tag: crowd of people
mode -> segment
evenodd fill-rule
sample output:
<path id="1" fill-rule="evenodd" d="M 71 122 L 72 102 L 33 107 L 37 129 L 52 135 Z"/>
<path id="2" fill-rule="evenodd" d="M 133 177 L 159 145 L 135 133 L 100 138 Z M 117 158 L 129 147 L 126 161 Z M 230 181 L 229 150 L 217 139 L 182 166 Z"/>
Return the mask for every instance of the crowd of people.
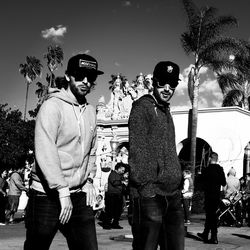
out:
<path id="1" fill-rule="evenodd" d="M 192 200 L 194 193 L 194 181 L 190 170 L 182 168 L 177 155 L 175 137 L 175 128 L 170 109 L 170 101 L 174 94 L 179 82 L 180 69 L 176 63 L 169 61 L 161 61 L 154 66 L 152 81 L 152 93 L 146 94 L 133 102 L 128 124 L 129 132 L 129 151 L 127 164 L 119 162 L 110 170 L 104 196 L 97 193 L 94 183 L 96 172 L 97 129 L 96 109 L 87 102 L 86 96 L 92 91 L 98 76 L 104 73 L 98 69 L 98 61 L 88 54 L 78 54 L 69 59 L 66 70 L 62 88 L 53 90 L 42 105 L 37 116 L 35 130 L 35 161 L 32 168 L 29 182 L 23 180 L 23 166 L 8 174 L 5 170 L 1 170 L 0 185 L 0 221 L 2 225 L 13 222 L 15 213 L 18 207 L 20 196 L 23 191 L 28 192 L 28 202 L 25 213 L 26 238 L 24 244 L 24 250 L 45 250 L 49 248 L 57 231 L 60 230 L 66 238 L 69 249 L 73 250 L 81 248 L 91 250 L 98 250 L 95 220 L 96 199 L 101 202 L 104 198 L 104 215 L 102 221 L 103 228 L 107 230 L 114 229 L 122 229 L 119 221 L 124 208 L 129 199 L 128 218 L 133 236 L 132 246 L 134 250 L 156 249 L 159 245 L 161 250 L 184 250 L 185 225 L 191 224 L 190 214 L 192 210 Z M 218 163 L 218 153 L 212 152 L 210 156 L 210 163 L 202 172 L 202 183 L 205 199 L 204 204 L 206 219 L 203 232 L 197 234 L 205 243 L 218 244 L 217 230 L 218 224 L 217 211 L 222 198 L 221 193 L 227 200 L 234 192 L 240 192 L 244 195 L 236 214 L 240 224 L 247 223 L 250 227 L 250 174 L 237 180 L 235 170 L 231 168 L 226 179 L 223 169 Z M 5 206 L 6 196 L 8 201 Z"/>
<path id="2" fill-rule="evenodd" d="M 14 223 L 14 216 L 17 211 L 19 206 L 20 198 L 23 192 L 28 192 L 29 188 L 29 183 L 28 185 L 30 175 L 31 165 L 26 160 L 25 165 L 21 164 L 14 169 L 1 169 L 0 172 L 0 225 L 3 226 Z"/>

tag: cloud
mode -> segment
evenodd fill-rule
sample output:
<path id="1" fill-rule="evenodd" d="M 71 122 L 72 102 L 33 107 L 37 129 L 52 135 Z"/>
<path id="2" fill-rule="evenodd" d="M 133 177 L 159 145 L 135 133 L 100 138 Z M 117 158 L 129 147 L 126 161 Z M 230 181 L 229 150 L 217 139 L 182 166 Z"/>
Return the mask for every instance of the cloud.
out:
<path id="1" fill-rule="evenodd" d="M 90 54 L 91 51 L 88 49 L 87 48 L 84 52 L 84 54 Z"/>
<path id="2" fill-rule="evenodd" d="M 217 81 L 214 73 L 209 70 L 208 68 L 204 67 L 203 67 L 200 72 L 200 82 L 201 84 L 199 90 L 199 101 L 198 106 L 199 108 L 216 107 L 221 107 L 223 97 Z M 188 95 L 188 90 L 187 86 L 188 80 L 188 75 L 193 65 L 191 64 L 181 72 L 180 77 L 180 81 L 175 93 L 173 100 L 173 104 L 171 109 L 178 110 L 189 109 L 190 107 L 190 101 Z"/>
<path id="3" fill-rule="evenodd" d="M 125 7 L 130 7 L 132 5 L 131 1 L 125 0 L 126 1 L 122 1 L 122 6 Z"/>
<path id="4" fill-rule="evenodd" d="M 116 62 L 113 64 L 117 67 L 120 67 L 122 65 L 118 62 Z"/>
<path id="5" fill-rule="evenodd" d="M 56 28 L 52 27 L 48 29 L 41 31 L 41 34 L 43 38 L 47 39 L 51 39 L 55 42 L 60 42 L 60 40 L 64 35 L 67 31 L 67 28 L 64 26 L 60 25 L 59 24 Z"/>

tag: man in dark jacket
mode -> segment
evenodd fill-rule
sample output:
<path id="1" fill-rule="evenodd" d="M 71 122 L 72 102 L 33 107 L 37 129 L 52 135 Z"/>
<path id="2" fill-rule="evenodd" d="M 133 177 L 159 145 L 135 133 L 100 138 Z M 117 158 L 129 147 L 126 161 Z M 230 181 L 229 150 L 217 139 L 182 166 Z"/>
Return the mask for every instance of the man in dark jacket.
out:
<path id="1" fill-rule="evenodd" d="M 204 170 L 202 174 L 202 182 L 204 190 L 205 200 L 205 209 L 206 217 L 204 229 L 205 230 L 201 233 L 196 234 L 206 243 L 214 244 L 218 244 L 217 233 L 217 217 L 216 212 L 219 206 L 220 199 L 221 187 L 226 185 L 226 180 L 224 172 L 222 167 L 218 163 L 217 165 L 218 159 L 218 154 L 212 151 L 210 159 L 210 164 Z M 211 230 L 211 237 L 208 241 L 208 236 Z"/>
<path id="2" fill-rule="evenodd" d="M 180 250 L 184 249 L 184 222 L 183 211 L 181 203 L 181 187 L 182 173 L 176 150 L 175 135 L 175 130 L 169 107 L 169 102 L 173 95 L 179 80 L 179 66 L 172 62 L 168 61 L 163 61 L 156 64 L 153 74 L 153 85 L 154 89 L 152 95 L 145 95 L 133 103 L 129 121 L 129 145 L 130 185 L 130 189 L 133 197 L 130 205 L 132 205 L 132 218 L 131 223 L 133 235 L 133 249 L 156 249 L 159 244 L 162 249 Z"/>
<path id="3" fill-rule="evenodd" d="M 120 162 L 115 165 L 115 170 L 111 170 L 111 172 L 108 178 L 108 188 L 106 192 L 105 193 L 105 217 L 103 227 L 105 229 L 122 229 L 122 228 L 119 224 L 119 220 L 122 212 L 123 202 L 123 191 L 122 174 L 124 173 L 125 169 L 125 165 L 121 162 Z"/>

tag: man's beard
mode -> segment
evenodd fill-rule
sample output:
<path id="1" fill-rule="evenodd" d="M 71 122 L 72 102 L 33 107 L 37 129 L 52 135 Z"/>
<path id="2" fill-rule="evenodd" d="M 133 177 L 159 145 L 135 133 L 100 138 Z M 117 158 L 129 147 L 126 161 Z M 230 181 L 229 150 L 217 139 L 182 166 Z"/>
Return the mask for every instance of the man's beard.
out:
<path id="1" fill-rule="evenodd" d="M 90 91 L 88 87 L 87 86 L 85 91 L 81 91 L 80 87 L 78 87 L 72 84 L 70 84 L 70 89 L 71 91 L 74 95 L 79 103 L 81 104 L 86 102 L 86 98 L 85 97 Z"/>

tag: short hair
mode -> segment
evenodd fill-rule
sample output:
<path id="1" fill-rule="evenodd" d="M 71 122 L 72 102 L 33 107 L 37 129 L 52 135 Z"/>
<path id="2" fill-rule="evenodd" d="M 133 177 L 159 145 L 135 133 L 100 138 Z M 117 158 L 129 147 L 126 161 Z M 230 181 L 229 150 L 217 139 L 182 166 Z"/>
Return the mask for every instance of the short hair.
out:
<path id="1" fill-rule="evenodd" d="M 183 171 L 183 174 L 186 174 L 190 175 L 191 173 L 191 171 L 186 169 L 186 170 Z"/>
<path id="2" fill-rule="evenodd" d="M 119 170 L 117 169 L 124 167 L 126 170 L 126 167 L 124 163 L 120 162 L 118 162 L 115 166 L 115 170 Z"/>
<path id="3" fill-rule="evenodd" d="M 210 156 L 211 160 L 216 161 L 218 161 L 218 154 L 216 152 L 212 152 Z"/>

